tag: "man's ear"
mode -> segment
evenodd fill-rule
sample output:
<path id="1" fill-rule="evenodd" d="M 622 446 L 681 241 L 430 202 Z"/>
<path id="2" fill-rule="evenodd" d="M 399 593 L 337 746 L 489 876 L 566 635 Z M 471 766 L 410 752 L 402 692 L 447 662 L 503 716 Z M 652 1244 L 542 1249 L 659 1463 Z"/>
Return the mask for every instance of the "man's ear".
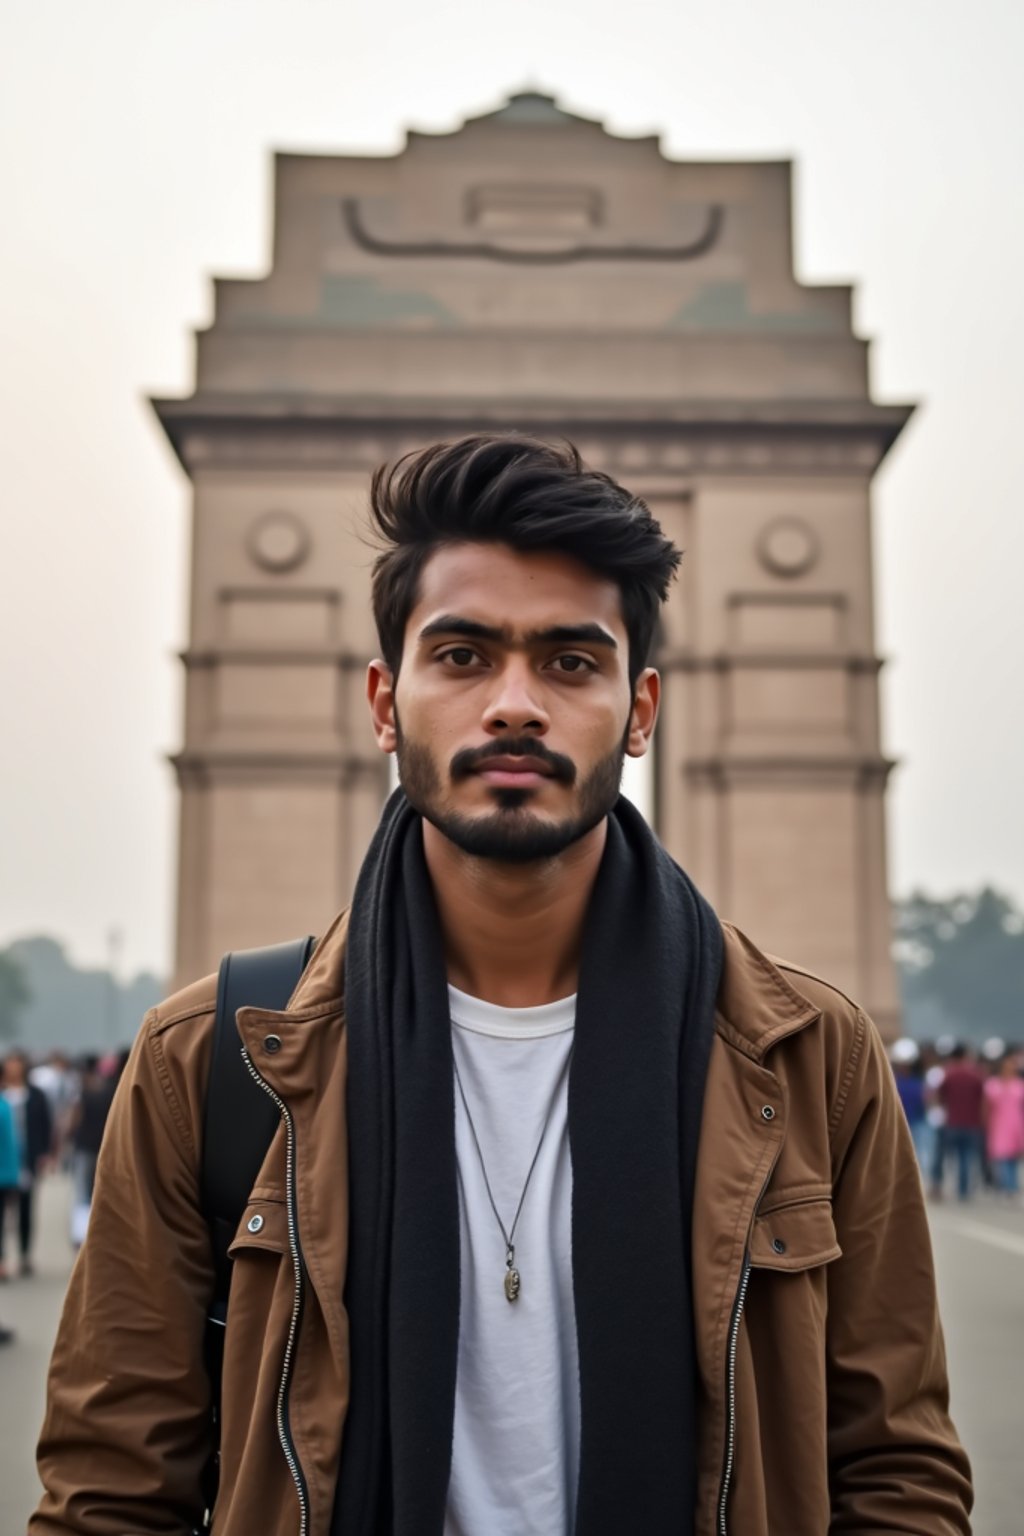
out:
<path id="1" fill-rule="evenodd" d="M 660 700 L 660 674 L 653 668 L 648 668 L 640 675 L 635 687 L 626 748 L 627 755 L 638 758 L 644 756 L 647 752 L 657 719 Z"/>
<path id="2" fill-rule="evenodd" d="M 375 659 L 369 663 L 367 674 L 367 698 L 376 741 L 380 750 L 390 754 L 395 752 L 397 747 L 397 736 L 395 722 L 394 676 L 391 669 L 383 660 Z"/>

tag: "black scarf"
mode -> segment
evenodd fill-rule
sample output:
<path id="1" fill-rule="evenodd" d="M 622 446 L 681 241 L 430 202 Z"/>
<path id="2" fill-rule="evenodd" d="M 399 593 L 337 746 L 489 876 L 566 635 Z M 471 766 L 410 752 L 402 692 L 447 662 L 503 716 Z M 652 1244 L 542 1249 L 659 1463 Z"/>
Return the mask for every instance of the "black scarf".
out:
<path id="1" fill-rule="evenodd" d="M 607 844 L 586 918 L 567 1104 L 573 1180 L 572 1255 L 580 1370 L 581 1456 L 575 1536 L 619 1536 L 627 1529 L 653 1536 L 685 1536 L 692 1531 L 695 1493 L 696 1371 L 692 1326 L 690 1237 L 696 1152 L 722 954 L 721 930 L 711 908 L 624 798 L 609 816 Z M 437 913 L 424 860 L 420 819 L 399 790 L 389 800 L 357 883 L 347 943 L 345 989 L 349 1044 L 350 1264 L 345 1296 L 351 1324 L 351 1393 L 333 1521 L 334 1536 L 442 1536 L 451 1458 L 459 1317 L 459 1217 L 455 1157 L 452 1051 L 445 967 Z"/>

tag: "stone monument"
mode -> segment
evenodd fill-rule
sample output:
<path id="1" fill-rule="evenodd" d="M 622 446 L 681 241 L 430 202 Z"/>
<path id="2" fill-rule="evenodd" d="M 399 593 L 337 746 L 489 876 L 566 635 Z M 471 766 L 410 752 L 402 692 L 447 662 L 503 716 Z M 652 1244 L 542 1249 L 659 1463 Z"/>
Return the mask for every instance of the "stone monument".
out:
<path id="1" fill-rule="evenodd" d="M 272 268 L 264 279 L 217 279 L 214 323 L 198 336 L 195 393 L 153 403 L 195 491 L 184 744 L 174 759 L 181 795 L 176 975 L 182 981 L 215 967 L 221 952 L 320 929 L 346 900 L 390 782 L 363 705 L 364 668 L 376 649 L 368 598 L 372 553 L 361 527 L 369 474 L 379 462 L 426 443 L 487 427 L 571 437 L 588 461 L 644 495 L 686 556 L 665 620 L 659 660 L 666 684 L 654 766 L 653 817 L 661 838 L 719 909 L 764 946 L 819 971 L 855 996 L 890 1033 L 898 1019 L 886 883 L 885 787 L 892 764 L 881 753 L 872 587 L 870 480 L 911 411 L 871 400 L 866 342 L 853 335 L 849 286 L 803 286 L 793 277 L 790 164 L 783 162 L 679 162 L 663 156 L 656 138 L 624 138 L 532 91 L 448 134 L 411 133 L 397 155 L 277 155 Z"/>

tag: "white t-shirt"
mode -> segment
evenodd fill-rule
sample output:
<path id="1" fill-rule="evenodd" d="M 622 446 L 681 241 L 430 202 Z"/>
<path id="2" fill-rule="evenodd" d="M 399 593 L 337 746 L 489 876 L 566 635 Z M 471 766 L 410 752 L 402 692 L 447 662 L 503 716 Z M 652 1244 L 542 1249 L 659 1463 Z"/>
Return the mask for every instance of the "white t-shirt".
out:
<path id="1" fill-rule="evenodd" d="M 461 1251 L 461 1297 L 452 1465 L 444 1532 L 452 1536 L 567 1536 L 575 1524 L 580 1428 L 578 1360 L 571 1258 L 572 1177 L 567 1122 L 567 1084 L 575 1017 L 575 996 L 534 1008 L 503 1009 L 449 987 L 454 1055 L 497 1209 L 509 1232 L 537 1145 L 543 1138 L 514 1235 L 515 1263 L 521 1277 L 520 1297 L 510 1304 L 504 1290 L 506 1247 L 487 1193 L 478 1154 L 457 1083 L 455 1087 L 455 1120 Z"/>

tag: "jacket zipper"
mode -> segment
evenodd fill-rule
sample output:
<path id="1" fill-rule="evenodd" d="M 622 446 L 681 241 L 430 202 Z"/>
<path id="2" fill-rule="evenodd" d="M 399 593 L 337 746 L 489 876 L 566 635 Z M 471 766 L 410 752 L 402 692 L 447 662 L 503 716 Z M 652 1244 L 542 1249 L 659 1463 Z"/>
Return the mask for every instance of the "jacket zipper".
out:
<path id="1" fill-rule="evenodd" d="M 735 1454 L 735 1372 L 740 1324 L 751 1272 L 749 1252 L 745 1251 L 740 1283 L 734 1303 L 730 1325 L 727 1354 L 727 1429 L 725 1458 L 718 1509 L 718 1536 L 727 1536 L 726 1509 Z"/>
<path id="2" fill-rule="evenodd" d="M 731 1315 L 727 1351 L 727 1415 L 726 1448 L 718 1506 L 717 1536 L 728 1536 L 726 1510 L 735 1457 L 736 1422 L 735 1401 L 736 1364 L 740 1326 L 752 1269 L 749 1247 L 745 1247 L 740 1280 Z M 755 1218 L 758 1207 L 770 1180 L 781 1150 L 781 1141 L 776 1148 L 751 1213 L 751 1226 Z"/>
<path id="3" fill-rule="evenodd" d="M 286 1104 L 256 1070 L 247 1051 L 243 1048 L 242 1055 L 250 1075 L 269 1096 L 279 1109 L 286 1126 L 286 1204 L 289 1245 L 294 1271 L 294 1296 L 291 1318 L 277 1397 L 277 1427 L 279 1440 L 297 1491 L 300 1507 L 300 1536 L 308 1536 L 308 1494 L 305 1479 L 290 1433 L 287 1408 L 289 1384 L 303 1301 L 302 1281 L 303 1265 L 295 1205 L 295 1143 L 293 1118 Z"/>

